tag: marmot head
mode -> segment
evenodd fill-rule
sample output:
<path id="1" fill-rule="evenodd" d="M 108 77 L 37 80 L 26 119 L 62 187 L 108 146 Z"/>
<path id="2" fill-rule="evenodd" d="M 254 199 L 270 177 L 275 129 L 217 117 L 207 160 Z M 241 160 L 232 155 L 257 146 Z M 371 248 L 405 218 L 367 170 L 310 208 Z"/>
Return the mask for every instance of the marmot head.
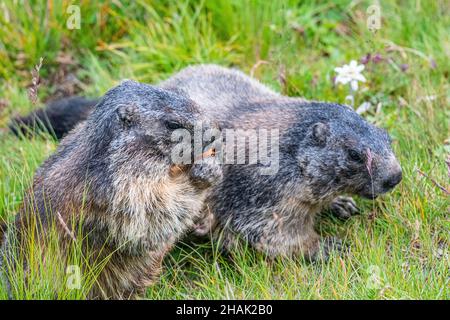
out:
<path id="1" fill-rule="evenodd" d="M 172 165 L 179 165 L 173 162 L 171 158 L 173 148 L 180 143 L 172 137 L 175 130 L 182 130 L 192 137 L 192 145 L 194 141 L 194 126 L 202 122 L 202 129 L 207 130 L 211 128 L 203 120 L 202 115 L 194 102 L 181 93 L 166 90 L 153 86 L 139 83 L 129 80 L 125 80 L 118 86 L 108 91 L 95 107 L 93 112 L 87 121 L 88 140 L 91 147 L 91 156 L 94 160 L 94 164 L 104 160 L 98 160 L 104 157 L 111 171 L 126 171 L 131 176 L 153 176 L 162 172 L 163 167 L 170 170 Z M 188 164 L 185 168 L 181 168 L 180 173 L 186 172 L 190 168 Z"/>
<path id="2" fill-rule="evenodd" d="M 313 189 L 317 194 L 323 196 L 342 193 L 355 194 L 367 198 L 373 199 L 395 187 L 402 180 L 402 170 L 391 148 L 391 140 L 386 131 L 370 124 L 348 107 L 329 103 L 318 103 L 314 102 L 301 109 L 299 116 L 302 119 L 297 127 L 301 127 L 303 137 L 298 153 L 298 161 L 306 179 L 312 181 Z"/>

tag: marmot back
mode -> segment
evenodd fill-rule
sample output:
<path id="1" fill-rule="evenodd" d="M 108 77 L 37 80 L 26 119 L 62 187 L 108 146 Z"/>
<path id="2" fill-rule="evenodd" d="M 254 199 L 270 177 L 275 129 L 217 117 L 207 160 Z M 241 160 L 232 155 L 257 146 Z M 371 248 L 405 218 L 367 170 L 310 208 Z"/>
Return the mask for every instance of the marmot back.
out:
<path id="1" fill-rule="evenodd" d="M 281 99 L 281 95 L 238 70 L 226 68 L 216 65 L 199 65 L 186 68 L 159 84 L 163 88 L 170 89 L 181 90 L 194 101 L 196 101 L 203 113 L 210 118 L 215 120 L 224 118 L 229 114 L 234 112 L 235 108 L 247 103 L 273 99 Z"/>

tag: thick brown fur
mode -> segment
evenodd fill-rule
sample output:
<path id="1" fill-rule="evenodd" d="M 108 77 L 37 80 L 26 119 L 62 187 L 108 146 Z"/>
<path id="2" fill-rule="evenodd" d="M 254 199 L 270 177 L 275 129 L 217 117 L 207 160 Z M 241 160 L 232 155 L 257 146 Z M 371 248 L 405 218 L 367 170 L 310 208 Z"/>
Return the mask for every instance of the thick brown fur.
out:
<path id="1" fill-rule="evenodd" d="M 27 244 L 33 232 L 36 236 L 36 240 L 45 243 L 50 226 L 56 226 L 62 248 L 68 248 L 73 241 L 83 241 L 83 253 L 90 262 L 108 260 L 89 294 L 89 298 L 127 299 L 143 293 L 144 289 L 155 281 L 161 269 L 161 261 L 175 242 L 192 228 L 194 221 L 198 216 L 204 201 L 206 184 L 198 181 L 212 181 L 220 179 L 221 169 L 202 164 L 184 165 L 174 175 L 173 166 L 180 166 L 171 162 L 170 152 L 173 146 L 171 136 L 174 123 L 178 127 L 191 132 L 195 122 L 202 120 L 197 107 L 190 99 L 175 93 L 130 81 L 125 81 L 104 96 L 87 119 L 63 139 L 56 152 L 37 170 L 31 189 L 27 192 L 13 228 L 8 232 L 4 258 L 4 263 L 16 263 L 12 259 L 21 253 L 27 255 Z M 84 239 L 74 238 L 81 232 Z"/>

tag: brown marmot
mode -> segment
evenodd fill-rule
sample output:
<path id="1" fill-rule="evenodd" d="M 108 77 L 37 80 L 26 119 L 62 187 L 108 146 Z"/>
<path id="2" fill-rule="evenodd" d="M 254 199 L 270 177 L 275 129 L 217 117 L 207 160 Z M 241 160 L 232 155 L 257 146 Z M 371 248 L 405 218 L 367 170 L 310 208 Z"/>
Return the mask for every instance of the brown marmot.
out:
<path id="1" fill-rule="evenodd" d="M 57 150 L 37 171 L 31 188 L 26 194 L 14 225 L 7 228 L 3 263 L 13 265 L 20 253 L 24 254 L 26 265 L 27 242 L 33 235 L 39 243 L 45 243 L 50 226 L 56 227 L 63 248 L 75 238 L 79 226 L 82 232 L 85 258 L 101 262 L 105 257 L 109 257 L 89 295 L 90 298 L 129 298 L 141 293 L 145 287 L 154 282 L 161 268 L 161 261 L 174 243 L 191 229 L 203 206 L 206 188 L 221 177 L 221 167 L 206 160 L 199 164 L 177 164 L 172 161 L 171 152 L 177 141 L 172 141 L 172 134 L 176 129 L 193 133 L 195 123 L 202 120 L 203 116 L 194 102 L 181 94 L 131 81 L 125 81 L 105 94 L 87 118 L 63 139 Z"/>

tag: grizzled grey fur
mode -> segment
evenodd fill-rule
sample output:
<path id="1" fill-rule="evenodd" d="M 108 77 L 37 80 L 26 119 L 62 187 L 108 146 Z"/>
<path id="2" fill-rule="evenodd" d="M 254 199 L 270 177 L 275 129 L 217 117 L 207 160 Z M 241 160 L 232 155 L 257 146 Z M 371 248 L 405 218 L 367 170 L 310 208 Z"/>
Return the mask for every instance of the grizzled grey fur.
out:
<path id="1" fill-rule="evenodd" d="M 377 196 L 390 190 L 401 181 L 401 169 L 390 147 L 391 141 L 386 132 L 370 124 L 348 107 L 332 103 L 309 102 L 299 98 L 291 98 L 280 95 L 241 72 L 212 65 L 206 65 L 187 68 L 161 84 L 162 88 L 173 88 L 184 91 L 192 100 L 196 101 L 207 118 L 218 123 L 221 128 L 247 129 L 278 129 L 280 133 L 280 148 L 279 171 L 274 175 L 262 175 L 257 165 L 224 165 L 224 181 L 210 189 L 204 206 L 206 226 L 200 222 L 199 228 L 203 233 L 210 226 L 223 237 L 225 246 L 232 246 L 238 238 L 243 238 L 256 248 L 272 256 L 302 254 L 311 259 L 327 256 L 328 250 L 339 245 L 336 241 L 322 240 L 314 230 L 314 223 L 317 213 L 329 207 L 339 216 L 346 217 L 357 212 L 354 201 L 342 195 L 351 194 L 373 199 Z"/>
<path id="2" fill-rule="evenodd" d="M 78 234 L 77 226 L 81 225 L 82 233 L 87 237 L 84 244 L 90 249 L 85 254 L 98 262 L 111 255 L 90 294 L 90 298 L 129 298 L 141 293 L 145 287 L 155 281 L 161 267 L 161 261 L 173 244 L 191 229 L 203 206 L 206 189 L 212 181 L 221 179 L 221 168 L 210 163 L 189 165 L 172 164 L 170 154 L 173 144 L 171 136 L 174 129 L 182 128 L 192 132 L 196 121 L 202 121 L 202 115 L 195 103 L 185 96 L 159 88 L 130 81 L 126 81 L 108 92 L 95 107 L 87 120 L 81 123 L 63 139 L 56 152 L 37 170 L 32 187 L 26 194 L 14 226 L 8 228 L 5 252 L 26 251 L 30 230 L 35 230 L 38 239 L 44 242 L 50 225 L 56 226 L 63 247 L 74 240 L 70 233 Z M 19 254 L 6 253 L 5 259 Z"/>
<path id="3" fill-rule="evenodd" d="M 213 233 L 222 237 L 225 246 L 229 248 L 240 238 L 247 240 L 254 247 L 272 256 L 288 256 L 303 255 L 311 259 L 326 257 L 330 249 L 339 247 L 339 243 L 331 239 L 321 239 L 314 229 L 315 218 L 320 211 L 329 208 L 337 215 L 344 218 L 356 213 L 357 209 L 353 200 L 345 195 L 357 195 L 371 199 L 392 189 L 401 179 L 401 168 L 392 151 L 390 138 L 386 132 L 370 124 L 346 106 L 331 103 L 306 101 L 300 98 L 285 97 L 238 71 L 211 65 L 201 65 L 187 68 L 160 84 L 161 88 L 182 92 L 197 104 L 204 118 L 219 125 L 223 129 L 278 129 L 280 133 L 280 156 L 279 171 L 274 175 L 261 175 L 260 165 L 223 165 L 224 177 L 222 181 L 208 190 L 207 197 L 203 204 L 203 220 L 198 222 L 196 230 L 199 234 Z"/>

